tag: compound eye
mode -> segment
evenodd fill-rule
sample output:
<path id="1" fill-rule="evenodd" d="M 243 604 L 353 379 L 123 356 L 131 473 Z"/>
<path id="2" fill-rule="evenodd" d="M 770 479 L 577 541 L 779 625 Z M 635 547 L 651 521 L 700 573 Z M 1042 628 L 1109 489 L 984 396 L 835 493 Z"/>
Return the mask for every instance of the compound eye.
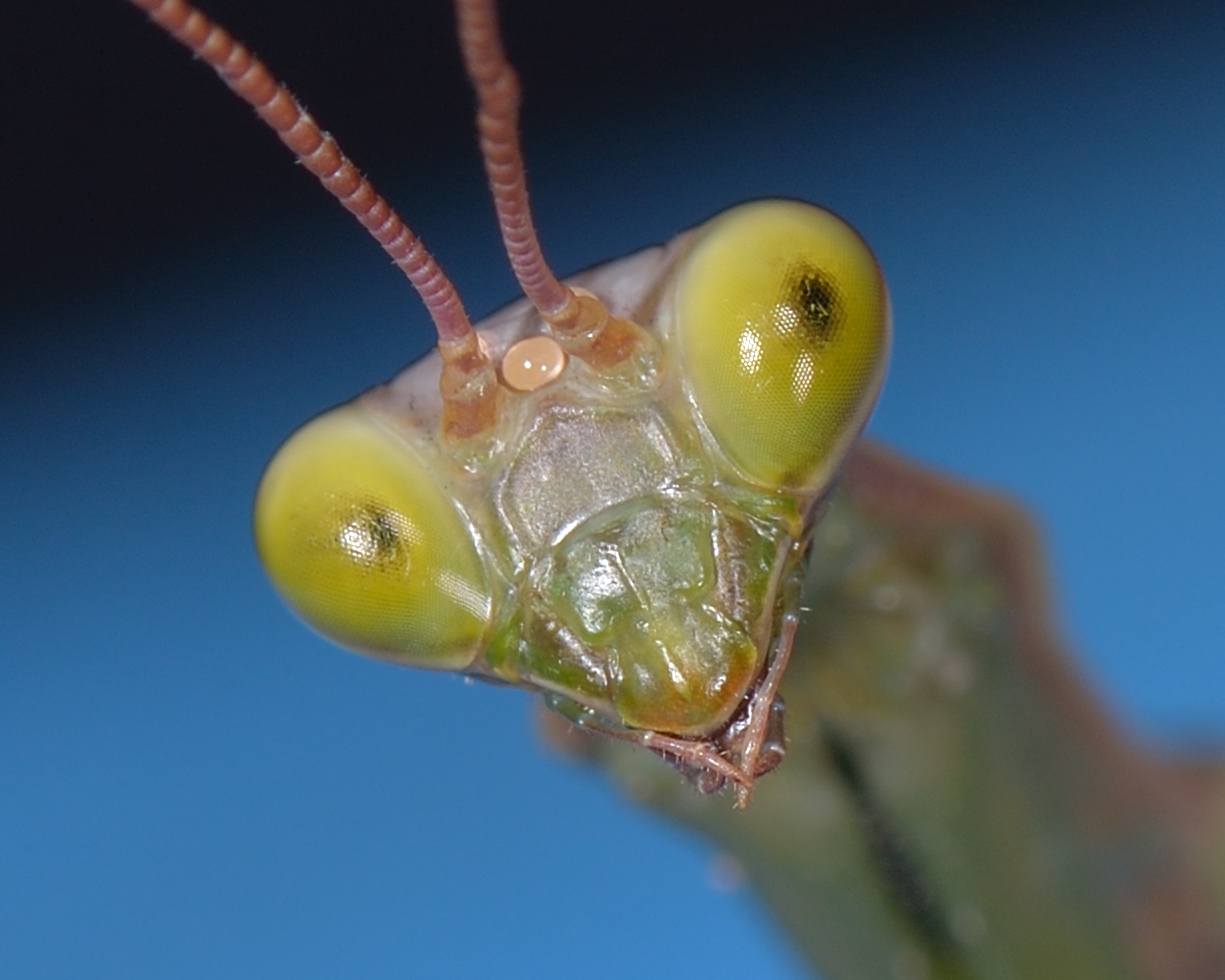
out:
<path id="1" fill-rule="evenodd" d="M 850 226 L 830 212 L 798 201 L 774 200 L 748 203 L 718 215 L 695 232 L 696 240 L 678 271 L 675 318 L 681 356 L 692 397 L 711 435 L 745 477 L 772 488 L 812 492 L 830 480 L 868 418 L 884 377 L 890 338 L 889 304 L 884 279 L 868 246 Z"/>
<path id="2" fill-rule="evenodd" d="M 422 456 L 404 439 L 359 406 L 349 404 L 320 415 L 293 434 L 272 459 L 261 480 L 254 507 L 254 533 L 258 554 L 272 583 L 291 608 L 320 633 L 350 649 L 418 667 L 458 670 L 468 666 L 479 652 L 492 607 L 487 578 L 472 535 L 459 510 L 435 480 Z"/>

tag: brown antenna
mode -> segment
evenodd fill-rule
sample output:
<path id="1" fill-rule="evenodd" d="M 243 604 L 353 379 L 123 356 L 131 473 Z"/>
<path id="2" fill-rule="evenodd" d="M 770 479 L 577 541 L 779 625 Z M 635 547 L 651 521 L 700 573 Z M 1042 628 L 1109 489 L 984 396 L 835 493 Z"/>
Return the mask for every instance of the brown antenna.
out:
<path id="1" fill-rule="evenodd" d="M 497 421 L 498 386 L 494 370 L 483 350 L 453 285 L 418 238 L 342 152 L 334 139 L 323 131 L 292 95 L 248 49 L 185 0 L 130 0 L 162 28 L 215 70 L 228 87 L 254 108 L 307 169 L 348 209 L 377 241 L 407 277 L 421 297 L 438 333 L 438 348 L 445 364 L 440 382 L 443 399 L 442 434 L 451 441 L 469 438 L 489 431 Z"/>
<path id="2" fill-rule="evenodd" d="M 572 289 L 554 275 L 543 256 L 530 213 L 518 128 L 520 89 L 518 79 L 503 50 L 494 0 L 455 0 L 460 44 L 467 72 L 476 90 L 478 102 L 477 120 L 482 154 L 509 260 L 522 289 L 565 349 L 598 370 L 613 369 L 635 354 L 653 350 L 653 341 L 640 327 L 628 320 L 613 316 L 595 296 Z"/>

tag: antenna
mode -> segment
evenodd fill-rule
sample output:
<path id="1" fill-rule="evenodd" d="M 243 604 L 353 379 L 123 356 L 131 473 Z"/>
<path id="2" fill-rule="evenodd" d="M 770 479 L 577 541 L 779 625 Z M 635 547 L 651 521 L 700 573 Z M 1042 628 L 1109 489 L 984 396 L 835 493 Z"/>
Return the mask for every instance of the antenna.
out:
<path id="1" fill-rule="evenodd" d="M 594 295 L 572 289 L 556 277 L 544 259 L 532 220 L 518 129 L 520 90 L 517 75 L 505 56 L 494 0 L 455 0 L 460 45 L 467 73 L 476 90 L 478 105 L 477 123 L 483 160 L 494 200 L 506 252 L 521 288 L 551 329 L 561 346 L 596 370 L 611 371 L 634 355 L 652 352 L 655 344 L 642 328 L 627 319 L 614 317 Z"/>
<path id="2" fill-rule="evenodd" d="M 437 330 L 439 351 L 444 363 L 440 386 L 443 398 L 442 435 L 450 441 L 465 440 L 489 431 L 497 421 L 498 386 L 496 376 L 455 289 L 425 246 L 288 90 L 247 48 L 185 0 L 130 0 L 162 28 L 215 70 L 228 87 L 249 104 L 319 181 L 366 228 L 408 278 L 420 296 Z"/>

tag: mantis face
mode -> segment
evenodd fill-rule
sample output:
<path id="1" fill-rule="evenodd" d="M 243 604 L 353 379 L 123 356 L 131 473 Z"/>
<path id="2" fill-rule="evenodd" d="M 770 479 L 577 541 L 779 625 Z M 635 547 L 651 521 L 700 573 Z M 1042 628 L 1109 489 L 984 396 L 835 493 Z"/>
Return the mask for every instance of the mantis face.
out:
<path id="1" fill-rule="evenodd" d="M 736 207 L 674 241 L 591 272 L 582 280 L 618 314 L 643 325 L 659 348 L 650 376 L 612 384 L 564 353 L 527 303 L 512 306 L 481 327 L 481 340 L 507 382 L 491 455 L 469 473 L 456 464 L 438 437 L 440 358 L 433 354 L 392 381 L 312 421 L 293 435 L 268 466 L 256 500 L 255 530 L 260 556 L 280 593 L 305 620 L 341 645 L 413 666 L 461 671 L 544 690 L 553 706 L 589 723 L 701 741 L 720 737 L 778 656 L 784 621 L 797 615 L 797 581 L 813 515 L 874 403 L 886 365 L 889 319 L 884 283 L 867 247 L 840 218 L 794 201 L 762 201 Z M 528 365 L 549 380 L 525 391 L 519 373 Z"/>
<path id="2" fill-rule="evenodd" d="M 670 242 L 562 283 L 547 269 L 531 228 L 516 135 L 517 87 L 500 48 L 492 6 L 483 0 L 458 0 L 461 46 L 478 95 L 483 150 L 510 260 L 528 298 L 472 328 L 452 288 L 418 240 L 260 63 L 181 0 L 132 0 L 216 68 L 377 238 L 422 294 L 439 330 L 439 349 L 389 382 L 309 422 L 288 440 L 268 466 L 257 493 L 253 525 L 260 558 L 279 593 L 304 620 L 342 646 L 407 665 L 455 671 L 541 691 L 548 704 L 581 726 L 647 746 L 672 761 L 707 793 L 731 781 L 743 807 L 754 779 L 777 765 L 785 752 L 779 686 L 797 626 L 799 585 L 811 529 L 820 504 L 872 409 L 886 369 L 891 316 L 884 281 L 869 248 L 841 218 L 801 201 L 765 200 L 734 207 Z"/>

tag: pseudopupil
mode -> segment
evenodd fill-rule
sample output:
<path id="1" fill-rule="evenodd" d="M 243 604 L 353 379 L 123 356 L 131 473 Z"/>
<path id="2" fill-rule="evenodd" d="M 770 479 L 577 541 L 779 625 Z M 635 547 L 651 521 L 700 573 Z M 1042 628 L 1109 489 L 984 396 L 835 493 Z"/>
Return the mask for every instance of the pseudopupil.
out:
<path id="1" fill-rule="evenodd" d="M 341 523 L 337 536 L 337 543 L 358 564 L 368 567 L 380 566 L 387 567 L 405 564 L 406 559 L 401 538 L 402 529 L 396 525 L 405 523 L 401 516 L 375 504 L 366 504 L 353 510 Z"/>
<path id="2" fill-rule="evenodd" d="M 825 344 L 830 342 L 838 331 L 844 319 L 841 298 L 838 290 L 832 281 L 815 268 L 805 267 L 794 271 L 789 275 L 785 291 L 786 296 L 798 312 L 806 334 L 816 343 Z"/>

